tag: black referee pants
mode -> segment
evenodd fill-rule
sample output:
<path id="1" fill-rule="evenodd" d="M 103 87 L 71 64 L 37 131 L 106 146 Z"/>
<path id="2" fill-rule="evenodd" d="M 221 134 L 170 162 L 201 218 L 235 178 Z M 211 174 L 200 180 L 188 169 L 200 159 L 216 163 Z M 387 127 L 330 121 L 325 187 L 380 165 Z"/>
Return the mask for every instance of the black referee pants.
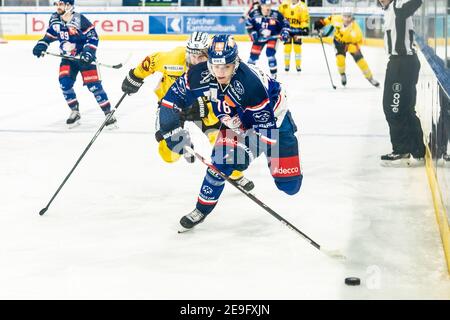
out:
<path id="1" fill-rule="evenodd" d="M 384 88 L 383 99 L 383 107 L 386 119 L 388 123 L 393 152 L 399 154 L 410 153 L 415 157 L 424 157 L 425 153 L 425 147 L 423 141 L 423 134 L 420 121 L 416 114 L 415 109 L 417 91 L 416 86 L 420 69 L 420 63 L 416 54 L 411 56 L 391 56 L 387 66 Z"/>

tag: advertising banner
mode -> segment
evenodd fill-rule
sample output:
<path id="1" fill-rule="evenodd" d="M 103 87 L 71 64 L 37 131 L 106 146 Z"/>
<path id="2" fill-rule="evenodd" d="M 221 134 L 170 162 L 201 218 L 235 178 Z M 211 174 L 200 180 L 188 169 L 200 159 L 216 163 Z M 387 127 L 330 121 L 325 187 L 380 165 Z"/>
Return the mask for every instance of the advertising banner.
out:
<path id="1" fill-rule="evenodd" d="M 126 35 L 137 35 L 148 34 L 148 16 L 141 14 L 95 14 L 85 13 L 84 15 L 96 26 L 96 30 L 99 35 L 113 35 L 117 34 Z M 27 34 L 41 34 L 47 30 L 50 14 L 36 13 L 31 14 L 27 14 Z"/>
<path id="2" fill-rule="evenodd" d="M 0 25 L 0 30 L 2 34 L 14 35 L 19 34 L 25 34 L 26 32 L 26 22 L 25 15 L 21 14 L 3 14 L 2 16 L 1 14 Z"/>
<path id="3" fill-rule="evenodd" d="M 150 34 L 186 34 L 198 31 L 213 33 L 236 34 L 245 34 L 245 25 L 239 22 L 240 15 L 204 15 L 198 14 L 194 15 L 178 14 L 167 14 L 169 15 L 149 16 Z"/>

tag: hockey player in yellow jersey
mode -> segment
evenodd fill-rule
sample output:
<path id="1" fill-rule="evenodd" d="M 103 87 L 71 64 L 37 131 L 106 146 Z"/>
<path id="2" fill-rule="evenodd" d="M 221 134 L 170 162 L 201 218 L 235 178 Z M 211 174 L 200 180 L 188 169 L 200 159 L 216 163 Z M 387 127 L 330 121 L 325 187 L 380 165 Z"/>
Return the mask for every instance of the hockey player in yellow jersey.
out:
<path id="1" fill-rule="evenodd" d="M 321 29 L 325 26 L 331 26 L 329 31 L 323 36 L 328 36 L 334 30 L 334 37 L 333 41 L 336 49 L 336 62 L 343 86 L 347 85 L 346 68 L 346 52 L 350 53 L 368 81 L 375 87 L 379 87 L 379 82 L 373 78 L 373 75 L 367 63 L 362 54 L 360 46 L 363 40 L 363 34 L 357 22 L 355 21 L 351 12 L 346 12 L 342 15 L 332 15 L 324 19 L 320 19 L 315 22 L 314 28 L 321 33 Z"/>
<path id="2" fill-rule="evenodd" d="M 195 32 L 191 34 L 186 46 L 177 47 L 171 51 L 159 52 L 154 53 L 148 56 L 135 68 L 130 70 L 128 74 L 123 81 L 122 86 L 123 93 L 134 94 L 139 90 L 143 83 L 144 79 L 156 73 L 162 74 L 161 79 L 155 91 L 158 98 L 158 113 L 161 100 L 175 81 L 186 72 L 189 67 L 199 63 L 207 61 L 207 51 L 209 44 L 209 35 L 204 32 Z M 220 123 L 216 116 L 214 115 L 211 104 L 205 96 L 202 100 L 197 102 L 194 108 L 191 108 L 191 113 L 182 115 L 182 121 L 193 121 L 205 134 L 208 138 L 211 144 L 215 143 Z M 171 151 L 167 146 L 166 142 L 158 137 L 159 128 L 156 128 L 156 138 L 159 144 L 158 150 L 161 157 L 165 162 L 173 163 L 179 160 L 180 155 Z M 235 180 L 248 191 L 252 190 L 254 186 L 253 182 L 245 178 L 241 172 L 235 171 L 230 177 Z M 184 157 L 189 162 L 193 162 L 195 157 Z"/>
<path id="3" fill-rule="evenodd" d="M 284 51 L 285 71 L 289 71 L 292 47 L 294 49 L 296 69 L 299 73 L 301 70 L 302 48 L 302 36 L 305 36 L 309 34 L 309 26 L 310 20 L 308 7 L 303 1 L 297 0 L 285 0 L 279 7 L 279 12 L 289 21 L 290 27 L 288 40 L 284 42 Z"/>

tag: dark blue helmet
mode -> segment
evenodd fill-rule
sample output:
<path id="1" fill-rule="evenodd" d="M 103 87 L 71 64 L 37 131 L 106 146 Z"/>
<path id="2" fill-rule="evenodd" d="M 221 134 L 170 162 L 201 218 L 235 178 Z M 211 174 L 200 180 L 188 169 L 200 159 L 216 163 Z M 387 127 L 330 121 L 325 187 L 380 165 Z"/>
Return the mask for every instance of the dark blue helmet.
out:
<path id="1" fill-rule="evenodd" d="M 76 0 L 60 0 L 58 1 L 54 1 L 54 5 L 55 4 L 62 2 L 66 4 L 70 4 L 70 5 L 74 6 L 74 1 Z"/>
<path id="2" fill-rule="evenodd" d="M 223 34 L 221 35 L 215 35 L 212 39 L 211 44 L 208 50 L 208 62 L 210 65 L 221 64 L 225 64 L 236 63 L 238 60 L 238 50 L 237 45 L 235 41 L 232 36 Z"/>
<path id="3" fill-rule="evenodd" d="M 261 4 L 264 5 L 271 5 L 272 4 L 272 0 L 261 0 Z"/>

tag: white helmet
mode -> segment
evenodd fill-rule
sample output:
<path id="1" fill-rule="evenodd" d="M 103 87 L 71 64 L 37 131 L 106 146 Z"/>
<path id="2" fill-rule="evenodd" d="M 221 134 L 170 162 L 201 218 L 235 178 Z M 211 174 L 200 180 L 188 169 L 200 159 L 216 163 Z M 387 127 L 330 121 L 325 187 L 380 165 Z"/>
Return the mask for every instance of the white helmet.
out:
<path id="1" fill-rule="evenodd" d="M 193 32 L 190 36 L 186 46 L 186 59 L 189 66 L 190 64 L 190 57 L 189 59 L 190 54 L 202 54 L 207 55 L 207 51 L 209 46 L 210 39 L 209 41 L 209 34 L 205 32 Z"/>

